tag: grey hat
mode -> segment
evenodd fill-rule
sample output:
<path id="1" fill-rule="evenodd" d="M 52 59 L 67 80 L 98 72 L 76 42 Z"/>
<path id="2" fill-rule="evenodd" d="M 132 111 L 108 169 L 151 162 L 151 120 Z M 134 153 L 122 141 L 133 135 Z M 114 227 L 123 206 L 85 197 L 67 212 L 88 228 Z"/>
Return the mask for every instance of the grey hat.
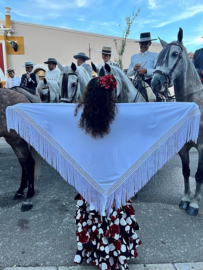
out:
<path id="1" fill-rule="evenodd" d="M 138 43 L 145 42 L 154 40 L 158 40 L 156 39 L 151 39 L 151 33 L 149 32 L 145 32 L 147 33 L 141 33 L 140 36 L 140 40 L 134 42 L 140 42 Z"/>
<path id="2" fill-rule="evenodd" d="M 76 55 L 74 55 L 74 57 L 75 59 L 82 58 L 86 60 L 87 60 L 91 59 L 85 54 L 86 53 L 80 52 Z"/>
<path id="3" fill-rule="evenodd" d="M 25 65 L 22 66 L 25 67 L 32 67 L 36 65 L 31 61 L 25 61 Z"/>
<path id="4" fill-rule="evenodd" d="M 57 60 L 54 58 L 48 58 L 48 60 L 43 63 L 47 64 L 52 63 L 57 65 Z"/>

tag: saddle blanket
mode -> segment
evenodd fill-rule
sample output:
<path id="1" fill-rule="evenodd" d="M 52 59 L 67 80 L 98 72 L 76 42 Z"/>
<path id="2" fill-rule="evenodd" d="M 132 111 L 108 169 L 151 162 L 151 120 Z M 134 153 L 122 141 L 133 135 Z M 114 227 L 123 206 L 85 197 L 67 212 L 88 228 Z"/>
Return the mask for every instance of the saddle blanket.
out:
<path id="1" fill-rule="evenodd" d="M 74 116 L 76 104 L 19 104 L 7 108 L 6 114 L 7 118 L 7 126 L 8 130 L 13 129 L 34 148 L 49 164 L 55 168 L 68 183 L 75 187 L 78 192 L 82 195 L 92 208 L 96 209 L 103 215 L 110 213 L 113 202 L 117 208 L 126 203 L 128 199 L 134 196 L 167 161 L 182 148 L 185 143 L 191 140 L 196 141 L 198 137 L 200 117 L 200 111 L 198 107 L 195 103 L 177 103 L 139 103 L 117 104 L 118 112 L 114 121 L 111 125 L 111 132 L 102 138 L 94 139 L 83 130 L 78 127 L 78 125 L 82 109 L 79 109 L 78 115 Z"/>

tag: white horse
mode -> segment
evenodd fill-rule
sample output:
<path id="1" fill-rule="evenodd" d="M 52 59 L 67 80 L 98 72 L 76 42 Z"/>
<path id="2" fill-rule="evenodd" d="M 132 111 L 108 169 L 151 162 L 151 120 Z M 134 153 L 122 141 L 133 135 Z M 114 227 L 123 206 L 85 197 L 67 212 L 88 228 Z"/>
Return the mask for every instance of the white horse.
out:
<path id="1" fill-rule="evenodd" d="M 91 78 L 90 77 L 86 70 L 81 66 L 77 66 L 73 63 L 69 66 L 63 67 L 58 61 L 58 66 L 61 71 L 60 81 L 59 82 L 61 97 L 60 101 L 69 103 L 76 102 L 80 102 L 82 99 L 83 93 L 87 85 Z"/>
<path id="2" fill-rule="evenodd" d="M 120 68 L 116 66 L 105 63 L 105 64 L 100 70 L 98 75 L 101 76 L 103 76 L 107 74 L 113 74 L 117 82 L 116 92 L 117 98 L 117 102 L 120 103 L 125 103 L 142 102 L 146 102 L 146 101 L 142 94 L 135 88 L 130 80 Z M 93 70 L 96 72 L 98 72 L 96 66 L 92 63 L 91 62 Z"/>
<path id="3" fill-rule="evenodd" d="M 39 82 L 37 86 L 37 91 L 36 91 L 39 95 L 43 103 L 57 103 L 59 102 L 59 98 L 60 90 L 59 85 L 54 81 L 48 80 L 45 78 Z"/>

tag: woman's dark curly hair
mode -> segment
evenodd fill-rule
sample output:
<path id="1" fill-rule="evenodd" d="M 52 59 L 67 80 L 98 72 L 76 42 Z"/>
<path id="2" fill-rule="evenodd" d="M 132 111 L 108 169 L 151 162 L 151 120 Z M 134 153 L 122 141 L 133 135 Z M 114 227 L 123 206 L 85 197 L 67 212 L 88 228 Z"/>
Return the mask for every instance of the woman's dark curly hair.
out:
<path id="1" fill-rule="evenodd" d="M 82 105 L 84 106 L 79 123 L 79 127 L 83 129 L 94 138 L 101 137 L 110 132 L 110 125 L 115 118 L 115 116 L 118 111 L 115 103 L 116 101 L 115 93 L 113 92 L 112 88 L 106 89 L 100 85 L 100 77 L 96 77 L 91 80 L 88 84 L 84 92 L 83 97 L 83 101 L 77 105 L 75 115 L 76 115 L 78 110 Z"/>

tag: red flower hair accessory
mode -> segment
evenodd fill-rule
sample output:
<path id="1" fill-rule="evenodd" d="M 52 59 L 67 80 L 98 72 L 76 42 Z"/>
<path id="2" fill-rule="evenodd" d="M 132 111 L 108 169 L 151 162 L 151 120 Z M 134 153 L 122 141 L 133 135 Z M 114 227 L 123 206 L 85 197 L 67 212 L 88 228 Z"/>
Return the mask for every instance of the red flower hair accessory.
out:
<path id="1" fill-rule="evenodd" d="M 104 75 L 106 76 L 102 76 L 100 79 L 100 83 L 101 87 L 105 87 L 103 88 L 107 89 L 111 88 L 113 90 L 116 88 L 117 82 L 114 76 L 115 75 Z"/>

